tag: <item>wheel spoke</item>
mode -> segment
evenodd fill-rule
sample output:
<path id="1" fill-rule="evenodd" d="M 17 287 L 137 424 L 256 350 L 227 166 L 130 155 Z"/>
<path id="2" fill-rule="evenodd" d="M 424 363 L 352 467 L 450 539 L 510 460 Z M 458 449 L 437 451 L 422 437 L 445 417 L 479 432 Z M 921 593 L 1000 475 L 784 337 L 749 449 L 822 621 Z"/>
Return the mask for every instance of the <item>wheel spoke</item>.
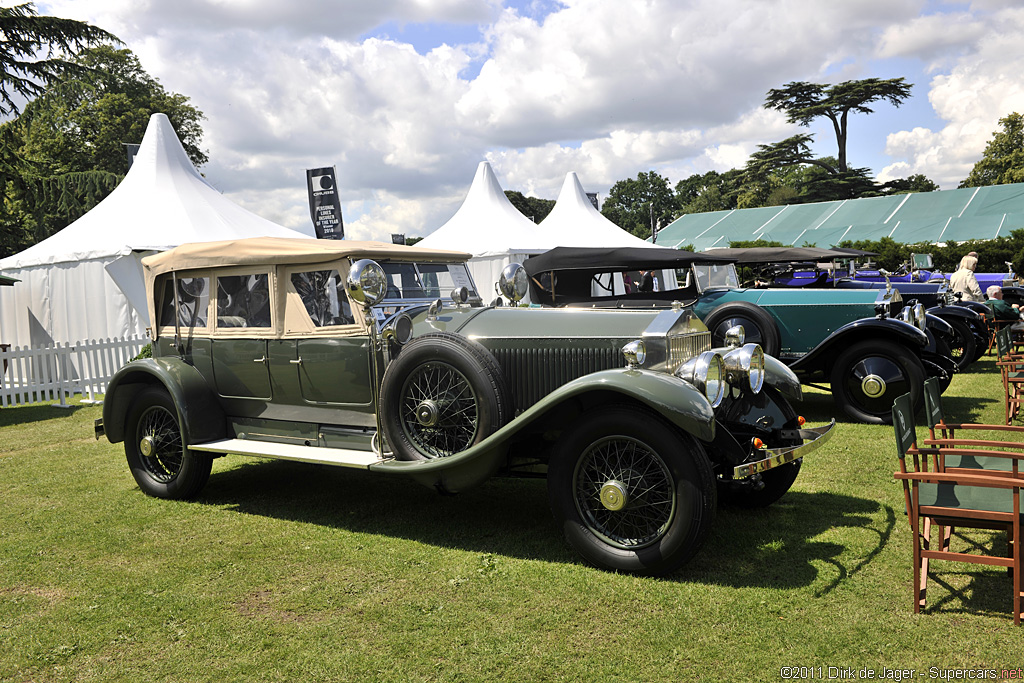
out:
<path id="1" fill-rule="evenodd" d="M 600 440 L 589 447 L 581 457 L 577 466 L 575 493 L 578 508 L 583 518 L 594 533 L 617 547 L 633 549 L 654 543 L 665 533 L 675 512 L 674 485 L 664 461 L 650 448 L 640 440 L 624 436 L 615 436 Z M 601 488 L 610 482 L 617 482 L 625 488 L 627 501 L 621 510 L 608 510 L 601 501 Z"/>
<path id="2" fill-rule="evenodd" d="M 407 380 L 403 389 L 402 412 L 402 423 L 407 435 L 417 449 L 429 457 L 442 457 L 464 450 L 472 444 L 478 432 L 479 407 L 477 397 L 468 379 L 453 366 L 439 362 L 430 362 L 418 367 Z M 418 417 L 417 409 L 427 401 L 437 410 L 436 420 L 431 424 L 422 424 Z"/>

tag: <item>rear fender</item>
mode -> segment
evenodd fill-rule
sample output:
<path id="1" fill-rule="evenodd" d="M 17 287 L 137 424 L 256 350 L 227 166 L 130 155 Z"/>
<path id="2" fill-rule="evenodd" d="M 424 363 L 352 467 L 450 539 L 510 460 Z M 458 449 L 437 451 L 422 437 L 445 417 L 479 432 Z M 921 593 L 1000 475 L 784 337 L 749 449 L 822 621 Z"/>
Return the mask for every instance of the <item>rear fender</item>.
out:
<path id="1" fill-rule="evenodd" d="M 124 440 L 128 413 L 137 393 L 150 386 L 162 386 L 171 397 L 178 411 L 179 423 L 186 445 L 224 438 L 226 434 L 226 423 L 223 411 L 214 393 L 197 369 L 177 358 L 140 359 L 129 363 L 117 371 L 108 385 L 104 399 L 103 418 L 103 430 L 110 442 L 115 443 Z"/>

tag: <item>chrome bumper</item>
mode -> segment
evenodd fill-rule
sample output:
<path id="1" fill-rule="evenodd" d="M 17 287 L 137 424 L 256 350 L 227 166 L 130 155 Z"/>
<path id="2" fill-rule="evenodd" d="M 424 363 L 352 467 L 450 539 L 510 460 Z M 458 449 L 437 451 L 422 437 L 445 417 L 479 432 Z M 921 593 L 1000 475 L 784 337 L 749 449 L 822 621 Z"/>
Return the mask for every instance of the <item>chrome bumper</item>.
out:
<path id="1" fill-rule="evenodd" d="M 742 464 L 734 467 L 733 472 L 733 478 L 737 480 L 747 478 L 751 476 L 791 462 L 811 453 L 829 441 L 832 436 L 836 423 L 834 418 L 829 424 L 819 427 L 798 430 L 798 435 L 806 442 L 801 445 L 764 450 L 768 457 L 757 461 Z"/>

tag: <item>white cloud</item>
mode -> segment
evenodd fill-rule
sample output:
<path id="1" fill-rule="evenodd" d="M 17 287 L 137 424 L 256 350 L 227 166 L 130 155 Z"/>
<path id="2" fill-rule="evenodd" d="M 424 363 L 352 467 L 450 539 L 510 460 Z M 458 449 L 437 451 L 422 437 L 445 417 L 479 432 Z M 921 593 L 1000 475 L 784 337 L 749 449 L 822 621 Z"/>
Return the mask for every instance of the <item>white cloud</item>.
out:
<path id="1" fill-rule="evenodd" d="M 914 65 L 933 68 L 928 98 L 942 124 L 916 122 L 888 135 L 883 173 L 923 173 L 945 185 L 959 181 L 979 156 L 999 117 L 1024 108 L 1018 77 L 1024 66 L 1024 20 L 1009 0 L 959 5 L 923 0 L 855 0 L 809 3 L 804 0 L 648 0 L 628 4 L 617 0 L 518 0 L 503 10 L 498 0 L 311 0 L 300 5 L 271 0 L 53 0 L 39 5 L 40 12 L 87 20 L 120 35 L 150 73 L 206 113 L 204 146 L 212 159 L 204 171 L 215 185 L 247 208 L 285 225 L 309 229 L 303 169 L 336 164 L 348 235 L 386 239 L 392 231 L 421 236 L 442 224 L 458 207 L 481 159 L 489 159 L 505 188 L 554 199 L 567 171 L 576 171 L 587 190 L 606 193 L 611 183 L 654 168 L 674 182 L 690 174 L 741 167 L 755 147 L 802 131 L 761 107 L 767 90 L 794 80 L 829 82 L 852 78 L 901 76 Z M 879 107 L 871 120 L 882 121 L 892 107 Z M 453 25 L 480 30 L 445 33 Z"/>
<path id="2" fill-rule="evenodd" d="M 937 74 L 930 83 L 929 99 L 936 113 L 947 125 L 936 131 L 920 127 L 890 134 L 887 139 L 886 152 L 897 159 L 909 173 L 923 173 L 943 187 L 954 187 L 965 177 L 980 158 L 987 143 L 998 127 L 998 120 L 1013 112 L 1024 112 L 1024 88 L 1019 77 L 1024 70 L 1024 10 L 1009 9 L 988 17 L 984 39 L 978 42 L 976 50 L 962 57 L 949 73 Z"/>

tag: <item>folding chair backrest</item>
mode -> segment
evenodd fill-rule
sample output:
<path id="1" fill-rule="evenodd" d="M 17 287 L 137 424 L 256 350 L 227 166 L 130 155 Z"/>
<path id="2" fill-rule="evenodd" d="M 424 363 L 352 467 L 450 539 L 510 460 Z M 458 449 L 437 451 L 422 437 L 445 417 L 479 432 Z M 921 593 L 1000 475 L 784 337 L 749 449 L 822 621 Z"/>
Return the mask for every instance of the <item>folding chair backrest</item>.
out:
<path id="1" fill-rule="evenodd" d="M 1001 360 L 1007 358 L 1011 351 L 1011 344 L 1010 331 L 1008 327 L 1004 327 L 996 332 L 996 338 L 997 352 L 998 356 Z"/>
<path id="2" fill-rule="evenodd" d="M 910 449 L 916 445 L 916 431 L 914 421 L 914 412 L 909 392 L 895 399 L 892 410 L 893 423 L 898 451 L 898 457 L 902 460 Z"/>
<path id="3" fill-rule="evenodd" d="M 926 412 L 927 425 L 930 429 L 934 429 L 936 425 L 942 423 L 944 419 L 941 403 L 941 392 L 939 386 L 938 378 L 932 377 L 924 382 L 925 414 Z"/>

